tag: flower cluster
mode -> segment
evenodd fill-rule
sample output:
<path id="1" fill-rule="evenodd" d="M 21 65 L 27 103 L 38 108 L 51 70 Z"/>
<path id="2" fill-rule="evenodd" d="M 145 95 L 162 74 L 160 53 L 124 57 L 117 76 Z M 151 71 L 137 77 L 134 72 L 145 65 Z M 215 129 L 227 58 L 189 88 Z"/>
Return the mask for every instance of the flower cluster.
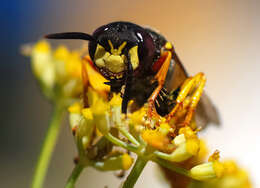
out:
<path id="1" fill-rule="evenodd" d="M 82 92 L 81 75 L 81 58 L 82 54 L 78 51 L 70 51 L 64 46 L 60 46 L 53 50 L 50 45 L 50 44 L 43 40 L 38 42 L 34 46 L 26 45 L 22 48 L 23 55 L 24 54 L 31 57 L 31 64 L 32 70 L 40 85 L 43 92 L 47 98 L 53 101 L 58 100 L 64 99 L 69 101 L 74 99 L 78 99 Z"/>
<path id="2" fill-rule="evenodd" d="M 103 83 L 107 81 L 101 76 L 90 63 L 89 57 L 81 58 L 82 53 L 77 51 L 72 52 L 62 45 L 53 51 L 47 41 L 41 41 L 29 49 L 29 54 L 32 60 L 32 68 L 35 75 L 39 81 L 42 89 L 47 97 L 52 100 L 66 99 L 70 105 L 68 107 L 71 130 L 78 150 L 78 156 L 75 163 L 85 167 L 90 166 L 102 171 L 123 170 L 128 170 L 133 164 L 133 159 L 131 153 L 135 153 L 138 159 L 132 170 L 133 172 L 137 168 L 143 168 L 148 161 L 152 161 L 179 174 L 189 177 L 188 185 L 192 188 L 200 187 L 247 188 L 251 186 L 246 172 L 238 167 L 233 161 L 219 161 L 219 151 L 214 152 L 209 158 L 206 163 L 204 159 L 207 153 L 204 141 L 199 138 L 197 133 L 201 130 L 198 129 L 194 118 L 189 125 L 181 123 L 185 118 L 190 101 L 188 96 L 176 113 L 175 117 L 169 118 L 162 117 L 157 114 L 149 115 L 149 106 L 147 103 L 141 108 L 135 111 L 131 111 L 131 107 L 132 101 L 130 101 L 127 115 L 121 113 L 121 106 L 122 100 L 119 94 L 113 94 L 109 93 L 110 88 Z M 130 173 L 129 177 L 134 179 L 134 175 L 139 173 L 140 169 L 134 173 Z"/>

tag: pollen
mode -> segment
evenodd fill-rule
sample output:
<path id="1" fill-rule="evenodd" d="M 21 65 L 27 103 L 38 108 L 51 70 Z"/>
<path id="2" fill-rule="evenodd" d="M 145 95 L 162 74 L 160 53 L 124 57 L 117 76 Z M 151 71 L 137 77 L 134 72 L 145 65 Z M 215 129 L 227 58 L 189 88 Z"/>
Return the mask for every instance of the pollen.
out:
<path id="1" fill-rule="evenodd" d="M 210 162 L 214 161 L 218 161 L 220 157 L 219 153 L 221 153 L 217 150 L 209 157 L 208 161 Z"/>
<path id="2" fill-rule="evenodd" d="M 166 147 L 169 142 L 168 138 L 163 134 L 157 130 L 153 130 L 147 129 L 142 132 L 142 137 L 144 141 L 145 141 L 151 146 L 158 149 L 163 150 L 167 149 Z"/>
<path id="3" fill-rule="evenodd" d="M 91 109 L 89 108 L 84 108 L 82 111 L 83 116 L 87 119 L 93 119 L 93 115 Z"/>
<path id="4" fill-rule="evenodd" d="M 188 153 L 192 155 L 196 155 L 198 153 L 199 149 L 199 140 L 197 139 L 188 139 L 186 143 L 186 149 Z"/>
<path id="5" fill-rule="evenodd" d="M 216 175 L 217 178 L 218 176 L 218 178 L 222 176 L 224 172 L 224 168 L 223 164 L 218 161 L 214 161 L 213 163 L 213 167 Z"/>
<path id="6" fill-rule="evenodd" d="M 184 127 L 179 130 L 179 134 L 184 134 L 186 138 L 194 138 L 195 137 L 196 138 L 197 137 L 195 133 L 189 126 L 186 126 Z"/>
<path id="7" fill-rule="evenodd" d="M 81 104 L 78 102 L 75 103 L 68 108 L 68 111 L 71 113 L 81 113 Z"/>

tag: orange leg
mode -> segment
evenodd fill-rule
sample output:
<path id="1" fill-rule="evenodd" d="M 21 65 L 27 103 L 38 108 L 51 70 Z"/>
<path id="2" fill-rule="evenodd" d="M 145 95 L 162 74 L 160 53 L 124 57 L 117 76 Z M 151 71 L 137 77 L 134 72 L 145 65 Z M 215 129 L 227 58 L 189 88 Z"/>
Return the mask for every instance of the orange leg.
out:
<path id="1" fill-rule="evenodd" d="M 197 105 L 203 92 L 203 89 L 205 85 L 206 79 L 205 75 L 201 73 L 202 74 L 198 74 L 197 80 L 194 81 L 199 84 L 197 89 L 195 90 L 194 94 L 193 94 L 191 99 L 191 103 L 188 110 L 187 114 L 183 123 L 184 126 L 189 125 L 189 124 L 191 121 Z"/>
<path id="2" fill-rule="evenodd" d="M 195 90 L 191 98 L 187 113 L 185 119 L 183 123 L 183 125 L 187 125 L 190 123 L 196 107 L 199 101 L 203 91 L 203 89 L 205 85 L 206 79 L 203 73 L 199 73 L 195 76 L 187 79 L 182 86 L 178 96 L 176 100 L 177 104 L 176 105 L 170 113 L 167 118 L 167 121 L 170 121 L 176 114 L 182 104 L 188 95 L 195 89 Z"/>
<path id="3" fill-rule="evenodd" d="M 156 99 L 159 94 L 160 91 L 163 87 L 167 73 L 168 71 L 172 56 L 172 52 L 170 51 L 166 51 L 164 52 L 163 52 L 162 56 L 166 56 L 165 60 L 162 65 L 160 69 L 156 75 L 155 74 L 155 79 L 157 79 L 158 83 L 158 85 L 156 89 L 153 92 L 148 100 L 148 116 L 152 118 L 154 106 L 154 103 Z"/>

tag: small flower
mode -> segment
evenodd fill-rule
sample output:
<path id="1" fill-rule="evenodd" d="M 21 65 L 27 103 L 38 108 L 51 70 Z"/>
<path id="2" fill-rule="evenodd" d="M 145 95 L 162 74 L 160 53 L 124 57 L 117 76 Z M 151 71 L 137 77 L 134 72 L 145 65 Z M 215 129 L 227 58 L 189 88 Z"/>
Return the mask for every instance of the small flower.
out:
<path id="1" fill-rule="evenodd" d="M 95 164 L 95 168 L 96 168 L 102 171 L 123 170 L 128 170 L 131 166 L 133 162 L 133 160 L 131 156 L 130 156 L 126 153 L 122 154 L 118 154 L 114 156 L 109 157 L 102 161 L 98 162 Z"/>
<path id="2" fill-rule="evenodd" d="M 99 100 L 95 103 L 94 103 L 92 108 L 91 109 L 93 114 L 94 120 L 98 130 L 104 135 L 108 133 L 110 129 L 111 126 L 110 121 L 110 115 L 108 111 L 109 107 L 104 101 L 100 100 Z"/>
<path id="3" fill-rule="evenodd" d="M 115 126 L 121 126 L 122 124 L 122 116 L 121 111 L 122 97 L 121 99 L 120 94 L 114 94 L 112 98 L 109 103 L 111 107 L 110 106 L 111 114 L 111 121 L 115 123 Z"/>
<path id="4" fill-rule="evenodd" d="M 82 117 L 81 116 L 81 110 L 82 108 L 80 103 L 78 102 L 75 103 L 68 108 L 68 110 L 70 113 L 69 118 L 71 129 L 71 130 L 75 130 L 75 129 L 79 124 L 80 121 Z"/>
<path id="5" fill-rule="evenodd" d="M 197 139 L 186 139 L 184 135 L 185 134 L 182 134 L 175 137 L 174 142 L 175 145 L 177 146 L 175 150 L 165 158 L 165 159 L 169 160 L 173 162 L 181 162 L 186 160 L 192 157 L 193 156 L 197 155 L 199 150 L 199 140 Z"/>
<path id="6" fill-rule="evenodd" d="M 31 51 L 31 55 L 32 67 L 33 72 L 42 84 L 43 86 L 44 87 L 52 89 L 54 87 L 55 81 L 55 70 L 53 62 L 52 64 L 51 48 L 49 44 L 45 41 L 39 41 L 39 42 L 35 44 Z"/>
<path id="7" fill-rule="evenodd" d="M 128 170 L 131 166 L 133 162 L 133 158 L 131 157 L 126 153 L 125 152 L 122 156 L 122 166 L 124 170 Z"/>
<path id="8" fill-rule="evenodd" d="M 29 55 L 31 58 L 31 64 L 33 72 L 40 84 L 41 88 L 46 96 L 53 101 L 61 100 L 66 101 L 63 103 L 70 103 L 70 100 L 78 97 L 82 93 L 81 74 L 81 65 L 82 61 L 81 57 L 81 53 L 76 51 L 72 52 L 68 50 L 65 46 L 60 46 L 56 49 L 52 49 L 50 44 L 43 40 L 38 42 L 32 46 L 28 47 L 23 47 L 28 49 L 25 55 Z"/>
<path id="9" fill-rule="evenodd" d="M 154 130 L 147 129 L 142 132 L 142 137 L 145 142 L 149 145 L 157 149 L 164 151 L 168 149 L 167 147 L 170 142 L 168 138 L 162 133 L 158 130 L 159 129 Z"/>
<path id="10" fill-rule="evenodd" d="M 214 169 L 213 162 L 206 163 L 205 166 L 204 170 L 204 175 L 208 175 L 211 174 L 213 178 L 207 179 L 209 181 L 197 182 L 192 182 L 190 186 L 190 188 L 195 188 L 200 187 L 205 188 L 209 187 L 224 188 L 251 188 L 252 186 L 249 179 L 248 175 L 246 171 L 238 167 L 236 163 L 234 161 L 230 160 L 226 160 L 221 163 L 220 168 L 218 167 Z M 200 178 L 197 180 L 203 180 L 205 179 L 200 179 L 202 176 L 203 171 L 198 171 L 197 174 L 200 173 Z M 221 168 L 221 176 L 217 176 L 216 170 L 218 172 Z M 199 170 L 200 169 L 195 169 L 193 173 L 195 173 L 195 170 Z M 214 178 L 214 171 L 216 175 L 215 176 Z M 208 168 L 205 167 L 208 166 Z M 208 171 L 205 170 L 208 169 Z"/>
<path id="11" fill-rule="evenodd" d="M 79 141 L 81 138 L 82 145 L 84 149 L 87 149 L 92 139 L 92 137 L 94 130 L 94 121 L 92 113 L 90 109 L 88 108 L 84 108 L 82 111 L 83 117 L 85 118 L 81 118 L 81 119 L 77 128 L 76 132 L 76 136 Z"/>
<path id="12" fill-rule="evenodd" d="M 223 164 L 217 161 L 213 161 L 215 162 L 202 163 L 204 164 L 198 165 L 196 166 L 191 169 L 190 172 L 191 177 L 197 180 L 207 180 L 215 178 L 219 178 L 223 175 L 224 169 Z"/>

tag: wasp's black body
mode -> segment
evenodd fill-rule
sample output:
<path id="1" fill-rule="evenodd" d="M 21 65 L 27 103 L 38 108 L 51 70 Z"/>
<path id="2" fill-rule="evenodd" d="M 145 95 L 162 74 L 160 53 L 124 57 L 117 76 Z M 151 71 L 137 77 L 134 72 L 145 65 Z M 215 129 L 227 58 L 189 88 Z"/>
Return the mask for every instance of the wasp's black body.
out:
<path id="1" fill-rule="evenodd" d="M 81 33 L 61 33 L 48 35 L 47 38 L 62 39 L 81 39 L 90 41 L 89 44 L 89 54 L 95 66 L 104 77 L 110 81 L 105 84 L 111 85 L 111 92 L 121 92 L 123 97 L 122 112 L 126 113 L 128 101 L 132 99 L 137 104 L 132 106 L 141 107 L 148 99 L 159 84 L 155 77 L 162 66 L 160 59 L 162 56 L 162 51 L 169 50 L 172 54 L 169 66 L 165 73 L 167 73 L 164 83 L 155 99 L 154 104 L 158 113 L 163 116 L 169 113 L 175 105 L 175 100 L 182 84 L 187 79 L 187 74 L 173 47 L 166 49 L 165 48 L 167 41 L 162 35 L 152 29 L 143 27 L 129 22 L 114 22 L 97 28 L 92 35 Z M 199 103 L 200 113 L 205 113 L 205 104 Z M 210 104 L 208 98 L 205 102 Z M 209 117 L 204 114 L 204 119 Z"/>

